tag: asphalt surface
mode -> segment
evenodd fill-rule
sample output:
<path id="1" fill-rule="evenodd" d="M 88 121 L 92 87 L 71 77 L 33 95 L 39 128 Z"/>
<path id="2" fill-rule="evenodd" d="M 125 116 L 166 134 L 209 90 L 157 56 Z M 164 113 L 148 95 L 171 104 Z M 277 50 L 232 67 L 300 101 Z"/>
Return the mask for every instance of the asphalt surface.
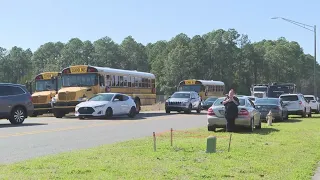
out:
<path id="1" fill-rule="evenodd" d="M 83 149 L 111 143 L 149 136 L 151 137 L 153 132 L 158 133 L 168 131 L 172 128 L 176 130 L 199 127 L 203 127 L 207 125 L 206 115 L 204 111 L 200 114 L 195 113 L 189 114 L 179 114 L 175 113 L 167 114 L 163 112 L 150 112 L 146 113 L 141 113 L 132 120 L 126 116 L 118 117 L 114 117 L 110 120 L 98 119 L 90 119 L 80 120 L 74 117 L 67 117 L 62 119 L 58 119 L 53 117 L 44 117 L 28 118 L 21 126 L 13 126 L 6 120 L 0 120 L 0 147 L 1 151 L 0 156 L 0 164 L 12 163 L 28 159 L 46 155 L 53 154 L 79 149 Z"/>

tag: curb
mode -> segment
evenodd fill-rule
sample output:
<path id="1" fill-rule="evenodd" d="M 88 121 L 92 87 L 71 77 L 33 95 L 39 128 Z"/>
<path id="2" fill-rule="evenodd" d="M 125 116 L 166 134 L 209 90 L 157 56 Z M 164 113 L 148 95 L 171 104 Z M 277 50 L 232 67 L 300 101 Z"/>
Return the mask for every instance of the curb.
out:
<path id="1" fill-rule="evenodd" d="M 312 178 L 312 180 L 320 180 L 320 161 L 318 164 L 319 166 L 318 166 L 314 175 Z"/>

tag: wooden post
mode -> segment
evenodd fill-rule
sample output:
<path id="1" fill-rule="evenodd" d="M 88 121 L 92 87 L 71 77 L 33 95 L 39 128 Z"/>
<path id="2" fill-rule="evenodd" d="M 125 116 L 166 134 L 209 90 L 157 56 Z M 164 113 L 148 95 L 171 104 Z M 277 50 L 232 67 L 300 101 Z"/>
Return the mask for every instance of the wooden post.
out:
<path id="1" fill-rule="evenodd" d="M 171 127 L 171 146 L 173 146 L 173 129 Z"/>
<path id="2" fill-rule="evenodd" d="M 228 153 L 230 150 L 231 142 L 232 134 L 231 132 L 230 136 L 229 141 Z"/>
<path id="3" fill-rule="evenodd" d="M 156 151 L 156 137 L 155 132 L 153 132 L 153 136 L 154 144 L 154 151 Z"/>

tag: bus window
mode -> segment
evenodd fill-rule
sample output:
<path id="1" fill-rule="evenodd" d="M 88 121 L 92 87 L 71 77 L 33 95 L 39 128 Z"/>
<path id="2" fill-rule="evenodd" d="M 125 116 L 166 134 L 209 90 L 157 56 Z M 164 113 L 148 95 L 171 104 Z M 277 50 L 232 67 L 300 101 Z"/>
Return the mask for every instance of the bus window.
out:
<path id="1" fill-rule="evenodd" d="M 123 81 L 123 76 L 119 76 L 119 86 L 122 87 L 124 86 Z"/>
<path id="2" fill-rule="evenodd" d="M 129 86 L 127 85 L 128 83 L 128 77 L 127 76 L 123 76 L 123 86 L 125 87 Z"/>
<path id="3" fill-rule="evenodd" d="M 104 77 L 105 76 L 99 75 L 99 79 L 100 83 L 99 81 L 100 85 L 101 86 L 105 86 Z"/>
<path id="4" fill-rule="evenodd" d="M 135 77 L 131 77 L 131 87 L 135 87 Z"/>

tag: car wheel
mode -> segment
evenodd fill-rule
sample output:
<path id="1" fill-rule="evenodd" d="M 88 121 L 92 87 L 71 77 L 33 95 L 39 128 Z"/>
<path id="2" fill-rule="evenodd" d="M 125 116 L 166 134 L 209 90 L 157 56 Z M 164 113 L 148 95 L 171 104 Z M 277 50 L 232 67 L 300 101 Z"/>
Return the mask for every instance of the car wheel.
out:
<path id="1" fill-rule="evenodd" d="M 308 115 L 308 117 L 312 117 L 312 113 L 311 108 Z"/>
<path id="2" fill-rule="evenodd" d="M 214 126 L 208 126 L 208 131 L 214 131 L 215 132 L 216 131 L 216 127 Z"/>
<path id="3" fill-rule="evenodd" d="M 261 119 L 259 122 L 259 125 L 256 125 L 255 128 L 257 129 L 261 129 Z"/>
<path id="4" fill-rule="evenodd" d="M 202 110 L 201 105 L 199 105 L 197 111 L 197 113 L 201 113 L 201 108 Z"/>
<path id="5" fill-rule="evenodd" d="M 130 111 L 128 115 L 130 118 L 134 118 L 136 115 L 136 108 L 135 107 L 131 107 Z"/>
<path id="6" fill-rule="evenodd" d="M 306 117 L 306 110 L 303 111 L 301 116 L 304 118 Z"/>
<path id="7" fill-rule="evenodd" d="M 251 117 L 250 124 L 249 131 L 252 132 L 254 131 L 254 127 L 255 127 L 254 123 L 254 119 L 252 118 Z"/>
<path id="8" fill-rule="evenodd" d="M 288 112 L 287 111 L 285 118 L 285 120 L 288 120 L 289 118 Z"/>
<path id="9" fill-rule="evenodd" d="M 9 120 L 11 124 L 22 124 L 24 121 L 26 117 L 26 113 L 24 109 L 20 107 L 18 107 L 14 109 L 13 110 L 11 113 Z"/>
<path id="10" fill-rule="evenodd" d="M 136 103 L 136 114 L 139 114 L 141 109 L 141 104 L 139 100 L 138 100 L 134 103 Z"/>
<path id="11" fill-rule="evenodd" d="M 105 118 L 107 119 L 112 117 L 113 116 L 113 112 L 111 108 L 109 107 L 108 107 L 105 113 Z"/>
<path id="12" fill-rule="evenodd" d="M 189 109 L 185 111 L 186 114 L 190 114 L 192 110 L 192 105 L 190 104 L 188 108 Z"/>
<path id="13" fill-rule="evenodd" d="M 319 107 L 318 107 L 315 112 L 315 114 L 319 114 Z"/>
<path id="14" fill-rule="evenodd" d="M 280 122 L 284 121 L 283 113 L 283 111 L 279 120 Z"/>

